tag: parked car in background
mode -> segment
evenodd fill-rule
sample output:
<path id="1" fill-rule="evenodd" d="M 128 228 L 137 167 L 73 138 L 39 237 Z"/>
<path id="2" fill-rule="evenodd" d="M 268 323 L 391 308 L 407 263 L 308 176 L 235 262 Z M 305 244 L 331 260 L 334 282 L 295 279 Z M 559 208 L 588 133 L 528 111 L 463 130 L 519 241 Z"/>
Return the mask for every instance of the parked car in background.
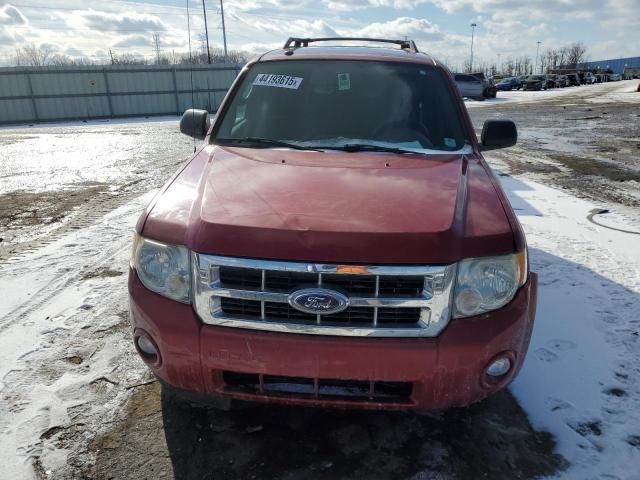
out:
<path id="1" fill-rule="evenodd" d="M 541 90 L 546 87 L 542 86 L 546 83 L 546 79 L 544 75 L 531 75 L 523 82 L 522 87 L 523 90 L 532 90 L 537 91 Z"/>
<path id="2" fill-rule="evenodd" d="M 546 77 L 545 78 L 545 82 L 543 84 L 543 88 L 546 89 L 552 89 L 557 87 L 557 75 L 553 74 L 547 74 L 542 76 Z"/>
<path id="3" fill-rule="evenodd" d="M 402 410 L 429 410 L 466 406 L 508 387 L 525 360 L 535 317 L 537 276 L 530 272 L 525 234 L 500 183 L 483 156 L 484 151 L 513 146 L 518 136 L 512 120 L 485 120 L 480 141 L 447 69 L 431 57 L 418 52 L 412 40 L 385 40 L 401 48 L 306 46 L 328 39 L 290 38 L 283 48 L 266 53 L 244 66 L 212 121 L 205 110 L 187 110 L 180 121 L 180 131 L 204 142 L 153 199 L 137 223 L 129 274 L 129 310 L 136 352 L 162 383 L 163 394 L 229 408 L 231 399 L 286 405 Z M 465 78 L 459 84 L 477 84 Z"/>
<path id="4" fill-rule="evenodd" d="M 620 81 L 622 80 L 622 76 L 619 74 L 615 74 L 609 74 L 609 81 Z"/>
<path id="5" fill-rule="evenodd" d="M 486 99 L 484 93 L 487 86 L 484 81 L 472 75 L 467 74 L 457 73 L 454 77 L 455 82 L 462 97 L 470 98 L 475 100 L 482 101 Z"/>
<path id="6" fill-rule="evenodd" d="M 496 84 L 495 86 L 497 90 L 508 91 L 515 89 L 517 90 L 521 88 L 522 84 L 520 80 L 516 77 L 507 77 Z"/>
<path id="7" fill-rule="evenodd" d="M 473 76 L 479 79 L 484 82 L 484 89 L 483 93 L 486 98 L 496 98 L 497 90 L 492 79 L 487 79 L 483 72 L 472 73 Z"/>
<path id="8" fill-rule="evenodd" d="M 568 74 L 567 77 L 570 86 L 580 86 L 582 83 L 580 78 L 578 74 Z"/>
<path id="9" fill-rule="evenodd" d="M 597 80 L 595 76 L 592 72 L 579 72 L 578 75 L 580 78 L 582 84 L 586 84 L 588 85 L 592 84 L 597 83 Z"/>
<path id="10" fill-rule="evenodd" d="M 558 81 L 558 86 L 563 88 L 566 87 L 570 86 L 570 83 L 568 79 L 567 75 L 557 75 Z"/>

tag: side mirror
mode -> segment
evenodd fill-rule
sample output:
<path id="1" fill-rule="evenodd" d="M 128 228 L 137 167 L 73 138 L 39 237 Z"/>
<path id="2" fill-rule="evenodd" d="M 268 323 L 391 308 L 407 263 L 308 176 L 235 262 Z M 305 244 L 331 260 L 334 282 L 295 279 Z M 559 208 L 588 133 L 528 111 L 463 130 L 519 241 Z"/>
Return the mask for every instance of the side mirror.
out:
<path id="1" fill-rule="evenodd" d="M 187 109 L 180 120 L 180 132 L 186 135 L 201 140 L 205 138 L 210 126 L 210 122 L 208 113 L 206 110 L 192 109 Z"/>
<path id="2" fill-rule="evenodd" d="M 488 120 L 484 123 L 481 135 L 481 151 L 485 151 L 490 150 L 510 147 L 516 144 L 517 140 L 517 130 L 513 121 L 509 120 Z"/>

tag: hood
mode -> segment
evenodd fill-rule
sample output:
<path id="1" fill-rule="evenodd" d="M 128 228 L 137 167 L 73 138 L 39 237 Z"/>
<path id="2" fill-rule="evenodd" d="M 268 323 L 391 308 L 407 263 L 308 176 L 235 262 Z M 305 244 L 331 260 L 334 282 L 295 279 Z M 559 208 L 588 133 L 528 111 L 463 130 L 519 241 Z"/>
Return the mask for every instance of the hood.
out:
<path id="1" fill-rule="evenodd" d="M 286 150 L 237 148 L 209 146 L 196 156 L 155 201 L 145 222 L 143 234 L 157 240 L 186 245 L 194 251 L 230 256 L 325 262 L 384 264 L 395 263 L 450 263 L 464 257 L 491 255 L 512 252 L 514 248 L 513 234 L 502 204 L 489 175 L 474 156 L 444 154 L 430 156 L 332 152 L 306 152 Z"/>

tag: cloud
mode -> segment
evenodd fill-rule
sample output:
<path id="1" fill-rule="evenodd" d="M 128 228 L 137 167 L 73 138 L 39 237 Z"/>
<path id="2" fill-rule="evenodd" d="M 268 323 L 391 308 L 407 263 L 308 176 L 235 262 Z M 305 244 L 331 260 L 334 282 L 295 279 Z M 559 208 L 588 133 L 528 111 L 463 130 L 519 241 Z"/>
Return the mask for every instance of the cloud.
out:
<path id="1" fill-rule="evenodd" d="M 19 9 L 9 4 L 5 4 L 0 10 L 0 25 L 7 25 L 11 26 L 20 25 L 25 25 L 28 23 L 27 18 L 23 15 Z"/>
<path id="2" fill-rule="evenodd" d="M 428 3 L 429 0 L 323 0 L 322 3 L 332 10 L 343 11 L 349 11 L 360 10 L 368 8 L 388 7 L 398 9 L 412 9 L 421 4 Z"/>
<path id="3" fill-rule="evenodd" d="M 356 32 L 357 36 L 380 38 L 402 38 L 406 36 L 412 39 L 420 38 L 426 40 L 442 40 L 444 36 L 438 25 L 432 23 L 425 19 L 421 19 L 406 17 L 400 17 L 390 21 L 378 23 L 373 23 L 361 29 Z"/>
<path id="4" fill-rule="evenodd" d="M 103 32 L 112 31 L 145 32 L 150 32 L 165 31 L 167 28 L 163 22 L 156 16 L 147 14 L 130 13 L 122 14 L 116 14 L 104 12 L 90 11 L 86 13 L 81 11 L 80 15 L 83 20 L 87 28 Z"/>
<path id="5" fill-rule="evenodd" d="M 131 35 L 125 37 L 118 41 L 113 44 L 114 48 L 143 47 L 151 47 L 152 43 L 152 39 L 150 36 L 138 35 Z"/>
<path id="6" fill-rule="evenodd" d="M 9 46 L 13 47 L 24 43 L 26 39 L 21 35 L 15 32 L 7 31 L 0 31 L 0 45 L 9 47 Z"/>

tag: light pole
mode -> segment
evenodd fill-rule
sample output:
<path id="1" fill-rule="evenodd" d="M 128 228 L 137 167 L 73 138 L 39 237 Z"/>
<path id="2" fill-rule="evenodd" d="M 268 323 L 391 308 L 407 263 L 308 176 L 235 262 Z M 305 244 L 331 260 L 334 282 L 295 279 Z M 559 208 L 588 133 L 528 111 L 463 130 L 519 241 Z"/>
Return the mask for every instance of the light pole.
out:
<path id="1" fill-rule="evenodd" d="M 538 68 L 538 64 L 539 50 L 541 42 L 539 40 L 537 43 L 536 59 L 535 64 L 535 69 L 537 73 Z"/>
<path id="2" fill-rule="evenodd" d="M 472 31 L 471 45 L 470 58 L 470 72 L 468 73 L 473 73 L 473 54 L 474 34 L 474 30 L 477 25 L 476 23 L 472 23 L 471 25 Z"/>
<path id="3" fill-rule="evenodd" d="M 206 44 L 207 52 L 208 64 L 211 64 L 211 55 L 209 45 L 208 29 L 207 24 L 206 9 L 204 0 L 202 0 L 203 13 L 204 17 L 205 31 Z"/>

